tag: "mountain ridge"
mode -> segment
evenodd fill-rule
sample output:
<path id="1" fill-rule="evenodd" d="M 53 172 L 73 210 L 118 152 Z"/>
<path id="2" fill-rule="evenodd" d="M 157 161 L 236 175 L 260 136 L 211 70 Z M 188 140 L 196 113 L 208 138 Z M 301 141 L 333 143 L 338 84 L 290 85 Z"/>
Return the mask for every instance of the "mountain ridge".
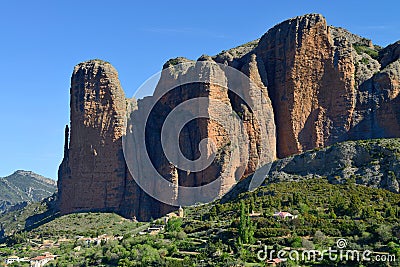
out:
<path id="1" fill-rule="evenodd" d="M 37 202 L 41 200 L 54 194 L 57 190 L 56 181 L 45 177 L 30 171 L 21 170 L 17 170 L 12 174 L 8 176 L 0 178 L 0 212 L 6 212 L 10 209 L 18 208 L 18 207 L 26 205 L 31 202 Z"/>

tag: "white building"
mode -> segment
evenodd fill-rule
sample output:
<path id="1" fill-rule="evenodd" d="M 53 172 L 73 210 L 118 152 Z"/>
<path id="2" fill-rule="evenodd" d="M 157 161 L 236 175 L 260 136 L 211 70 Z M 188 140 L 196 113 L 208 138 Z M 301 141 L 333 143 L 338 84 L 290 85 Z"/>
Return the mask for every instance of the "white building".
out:
<path id="1" fill-rule="evenodd" d="M 11 264 L 17 262 L 25 262 L 29 261 L 29 259 L 23 258 L 18 258 L 20 257 L 13 255 L 15 256 L 11 256 L 6 259 L 4 260 L 6 261 L 4 261 L 6 265 Z"/>
<path id="2" fill-rule="evenodd" d="M 31 259 L 30 260 L 30 267 L 41 267 L 48 263 L 50 261 L 54 260 L 56 257 L 56 255 L 52 255 L 51 253 L 44 253 L 43 255 L 35 257 Z"/>
<path id="3" fill-rule="evenodd" d="M 288 212 L 284 212 L 280 211 L 281 212 L 276 212 L 272 215 L 275 217 L 279 217 L 283 219 L 293 219 L 297 218 L 297 215 L 292 215 L 292 214 Z"/>

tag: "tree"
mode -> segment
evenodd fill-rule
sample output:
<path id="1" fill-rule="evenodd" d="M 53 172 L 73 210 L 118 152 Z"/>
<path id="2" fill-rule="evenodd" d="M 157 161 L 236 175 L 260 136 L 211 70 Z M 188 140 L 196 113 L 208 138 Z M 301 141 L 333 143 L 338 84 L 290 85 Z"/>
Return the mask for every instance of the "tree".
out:
<path id="1" fill-rule="evenodd" d="M 182 221 L 182 219 L 180 218 L 172 218 L 168 220 L 166 228 L 167 232 L 177 232 L 181 231 Z"/>
<path id="2" fill-rule="evenodd" d="M 212 220 L 217 217 L 217 210 L 215 206 L 213 206 L 210 210 L 209 215 L 209 219 Z"/>
<path id="3" fill-rule="evenodd" d="M 245 205 L 243 200 L 241 200 L 240 205 L 240 218 L 238 231 L 239 235 L 239 243 L 246 243 L 248 238 L 247 233 L 246 224 L 246 220 Z"/>
<path id="4" fill-rule="evenodd" d="M 262 216 L 264 215 L 264 212 L 263 205 L 261 202 L 260 206 L 259 211 Z"/>
<path id="5" fill-rule="evenodd" d="M 312 241 L 308 240 L 303 238 L 301 242 L 302 243 L 302 247 L 308 250 L 310 250 L 314 249 L 314 245 Z"/>
<path id="6" fill-rule="evenodd" d="M 348 214 L 353 217 L 353 218 L 358 216 L 361 214 L 359 214 L 362 207 L 362 203 L 360 199 L 357 195 L 351 195 L 350 199 L 350 203 L 348 208 L 351 213 L 352 214 Z"/>
<path id="7" fill-rule="evenodd" d="M 374 208 L 372 206 L 368 205 L 362 208 L 361 217 L 362 219 L 366 219 L 375 218 L 376 214 Z"/>
<path id="8" fill-rule="evenodd" d="M 314 243 L 321 244 L 321 245 L 325 242 L 326 238 L 325 234 L 322 231 L 318 230 L 317 230 L 314 235 L 313 240 L 316 242 Z"/>
<path id="9" fill-rule="evenodd" d="M 118 263 L 118 267 L 130 267 L 135 266 L 133 262 L 130 261 L 126 258 L 122 258 L 124 259 L 120 259 Z"/>
<path id="10" fill-rule="evenodd" d="M 392 237 L 392 230 L 390 226 L 388 225 L 381 224 L 375 231 L 381 241 L 385 242 L 389 241 Z"/>
<path id="11" fill-rule="evenodd" d="M 389 204 L 387 202 L 385 205 L 385 217 L 388 218 L 395 218 L 396 216 L 396 209 Z"/>
<path id="12" fill-rule="evenodd" d="M 332 208 L 329 214 L 329 218 L 334 219 L 338 218 L 337 217 L 333 209 Z"/>
<path id="13" fill-rule="evenodd" d="M 254 195 L 252 195 L 252 197 L 250 199 L 250 212 L 253 212 L 251 213 L 255 212 L 255 202 Z"/>
<path id="14" fill-rule="evenodd" d="M 247 243 L 253 243 L 254 241 L 254 237 L 255 225 L 253 224 L 249 215 L 249 210 L 248 206 L 246 206 L 243 200 L 240 203 L 240 218 L 238 231 L 239 235 L 239 242 L 240 244 Z"/>
<path id="15" fill-rule="evenodd" d="M 290 243 L 291 247 L 295 248 L 299 248 L 302 247 L 302 239 L 300 237 L 296 236 L 294 236 Z"/>

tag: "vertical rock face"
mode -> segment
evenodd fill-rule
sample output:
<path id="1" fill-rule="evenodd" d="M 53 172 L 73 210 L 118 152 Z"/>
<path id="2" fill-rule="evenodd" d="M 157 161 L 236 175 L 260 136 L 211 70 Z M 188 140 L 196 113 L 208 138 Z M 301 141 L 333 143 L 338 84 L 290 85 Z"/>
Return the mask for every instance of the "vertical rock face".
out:
<path id="1" fill-rule="evenodd" d="M 392 44 L 385 48 L 380 51 L 380 62 L 382 66 L 382 68 L 384 68 L 391 63 L 395 62 L 396 61 L 400 58 L 400 41 L 395 42 L 397 43 Z"/>
<path id="2" fill-rule="evenodd" d="M 196 194 L 191 194 L 177 187 L 175 191 L 165 195 L 171 203 L 175 203 L 178 199 L 186 199 L 195 203 L 204 197 L 216 195 L 221 196 L 227 192 L 237 181 L 260 166 L 275 159 L 275 131 L 272 107 L 266 92 L 262 92 L 258 86 L 252 86 L 247 78 L 242 80 L 244 84 L 239 84 L 241 89 L 247 93 L 246 98 L 252 102 L 253 110 L 250 110 L 243 100 L 228 90 L 231 81 L 223 66 L 218 66 L 208 57 L 202 57 L 196 63 L 181 58 L 175 59 L 174 63 L 187 63 L 176 67 L 167 62 L 164 66 L 160 81 L 153 96 L 142 99 L 133 104 L 134 108 L 130 118 L 132 124 L 133 144 L 135 156 L 131 160 L 135 162 L 132 166 L 135 178 L 148 179 L 142 183 L 151 183 L 154 191 L 163 190 L 151 179 L 158 174 L 176 186 L 191 187 L 198 187 L 209 184 L 218 179 L 218 187 L 216 192 L 201 188 Z M 205 155 L 208 159 L 214 153 L 215 158 L 208 167 L 199 171 L 188 171 L 180 168 L 167 157 L 165 148 L 161 142 L 162 129 L 167 118 L 183 104 L 195 100 L 176 115 L 174 122 L 178 128 L 179 115 L 184 113 L 196 119 L 191 120 L 180 130 L 178 146 L 166 150 L 175 153 L 180 150 L 185 158 L 192 160 L 196 160 Z M 140 148 L 141 133 L 140 128 L 146 128 L 146 148 Z M 199 144 L 207 138 L 208 142 L 203 151 L 199 150 Z M 150 167 L 143 159 L 147 153 L 151 162 Z M 164 214 L 170 208 L 158 205 Z M 263 132 L 270 135 L 266 138 L 261 138 Z M 234 116 L 239 117 L 244 122 L 239 124 L 239 118 L 234 120 Z M 242 135 L 248 135 L 249 144 Z M 198 99 L 208 99 L 203 103 Z M 153 167 L 158 172 L 154 173 Z M 239 152 L 238 147 L 243 148 Z M 262 119 L 257 121 L 256 117 Z M 265 98 L 261 97 L 263 93 Z M 202 114 L 207 116 L 198 116 Z"/>
<path id="3" fill-rule="evenodd" d="M 357 87 L 356 106 L 352 121 L 352 127 L 348 133 L 348 139 L 356 140 L 357 139 L 382 138 L 399 137 L 400 133 L 400 110 L 398 109 L 399 99 L 400 61 L 399 59 L 400 43 L 398 42 L 381 50 L 378 57 L 373 58 L 369 55 L 365 53 L 358 54 L 354 52 L 352 57 L 356 59 L 357 72 L 356 73 Z"/>
<path id="4" fill-rule="evenodd" d="M 60 168 L 59 188 L 61 192 L 60 209 L 62 213 L 77 211 L 98 210 L 102 211 L 113 210 L 118 210 L 124 194 L 125 172 L 126 172 L 121 140 L 124 130 L 124 120 L 126 113 L 126 100 L 118 79 L 118 75 L 115 69 L 108 63 L 101 61 L 95 60 L 82 63 L 75 67 L 71 80 L 71 129 L 69 146 L 66 150 L 64 160 Z"/>
<path id="5" fill-rule="evenodd" d="M 142 124 L 146 126 L 146 152 L 137 148 L 133 173 L 140 177 L 145 177 L 150 171 L 141 160 L 147 151 L 154 167 L 164 178 L 178 185 L 189 187 L 195 187 L 210 183 L 222 175 L 217 194 L 222 197 L 242 176 L 252 172 L 259 166 L 275 159 L 275 132 L 272 107 L 267 95 L 257 86 L 253 86 L 249 83 L 240 85 L 253 103 L 255 115 L 238 96 L 231 95 L 228 90 L 228 82 L 223 71 L 215 64 L 201 66 L 205 78 L 203 83 L 191 83 L 176 87 L 161 97 L 152 110 L 148 119 L 143 121 L 145 113 L 156 96 L 143 99 L 129 105 L 120 86 L 116 70 L 108 63 L 96 60 L 82 63 L 75 67 L 71 81 L 71 131 L 66 127 L 64 159 L 59 170 L 60 209 L 63 214 L 72 212 L 93 210 L 117 212 L 127 217 L 135 216 L 142 220 L 158 217 L 177 208 L 158 201 L 151 197 L 139 187 L 127 168 L 122 149 L 122 137 L 125 132 L 124 121 L 128 111 L 132 113 L 133 126 Z M 207 119 L 202 118 L 191 121 L 182 130 L 179 140 L 179 147 L 186 158 L 194 160 L 201 155 L 198 147 L 201 140 L 208 138 L 216 147 L 208 147 L 207 154 L 216 153 L 216 158 L 212 164 L 204 170 L 196 172 L 189 172 L 179 169 L 165 157 L 161 143 L 161 129 L 168 114 L 182 102 L 201 97 L 207 98 L 211 102 L 193 109 L 205 109 L 211 118 Z M 183 72 L 170 68 L 164 72 L 157 88 L 176 83 L 176 79 L 183 79 L 187 75 L 198 76 L 193 67 Z M 255 60 L 243 67 L 247 73 L 256 80 Z M 239 154 L 233 149 L 237 146 L 248 146 L 249 153 Z M 244 122 L 240 126 L 231 116 L 235 112 L 241 116 Z M 184 197 L 195 198 L 199 196 L 183 196 L 184 192 L 177 191 L 174 196 L 175 200 Z M 271 139 L 263 143 L 260 131 L 268 132 Z M 247 144 L 242 138 L 244 131 L 248 134 L 250 142 Z M 224 104 L 224 108 L 219 109 L 212 101 Z M 219 85 L 213 81 L 224 81 L 225 85 Z M 262 119 L 257 122 L 255 114 Z M 194 65 L 202 65 L 201 60 Z M 211 192 L 201 192 L 205 196 Z M 224 121 L 223 127 L 218 121 Z M 244 160 L 249 154 L 249 161 Z"/>
<path id="6" fill-rule="evenodd" d="M 268 31 L 261 39 L 256 51 L 263 62 L 267 72 L 268 82 L 268 89 L 275 112 L 275 120 L 277 129 L 278 157 L 283 157 L 316 147 L 324 146 L 339 140 L 341 135 L 349 129 L 352 114 L 354 107 L 354 66 L 351 55 L 351 44 L 344 38 L 337 38 L 333 39 L 327 26 L 325 19 L 320 15 L 308 15 L 302 17 L 298 17 L 280 24 Z"/>
<path id="7" fill-rule="evenodd" d="M 400 99 L 399 95 L 400 89 L 400 60 L 396 60 L 388 65 L 372 77 L 367 86 L 372 84 L 372 94 L 369 95 L 372 100 L 372 104 L 370 108 L 372 120 L 371 132 L 375 138 L 380 137 L 398 137 L 400 133 L 400 108 L 399 110 Z"/>
<path id="8" fill-rule="evenodd" d="M 195 187 L 210 183 L 223 173 L 218 193 L 223 196 L 237 180 L 253 172 L 262 164 L 314 148 L 327 146 L 340 141 L 384 137 L 400 137 L 400 41 L 377 52 L 371 41 L 353 34 L 341 28 L 328 27 L 324 17 L 315 13 L 285 21 L 271 29 L 260 39 L 221 53 L 213 57 L 203 56 L 191 66 L 179 71 L 173 67 L 178 63 L 193 62 L 184 58 L 177 58 L 167 62 L 154 96 L 135 101 L 127 100 L 119 83 L 117 71 L 108 63 L 97 60 L 81 63 L 75 67 L 71 81 L 71 115 L 70 130 L 66 129 L 64 158 L 59 169 L 60 213 L 91 210 L 114 211 L 128 217 L 134 216 L 142 220 L 158 217 L 176 209 L 151 197 L 138 186 L 127 167 L 122 148 L 122 138 L 125 132 L 124 120 L 128 113 L 133 126 L 145 124 L 146 134 L 146 150 L 155 169 L 165 179 L 176 185 Z M 195 160 L 201 156 L 199 142 L 207 137 L 216 147 L 207 145 L 205 152 L 208 156 L 215 152 L 216 158 L 209 167 L 201 171 L 193 172 L 180 169 L 165 156 L 161 142 L 161 129 L 167 116 L 181 104 L 193 98 L 204 98 L 208 100 L 207 105 L 190 107 L 194 113 L 202 108 L 215 118 L 202 118 L 191 121 L 184 126 L 179 136 L 179 148 L 187 159 Z M 208 62 L 215 62 L 235 68 L 250 78 L 240 84 L 240 90 L 245 96 L 245 100 L 226 88 L 233 86 L 221 66 L 204 64 Z M 203 83 L 191 83 L 177 86 L 165 94 L 161 93 L 160 86 L 168 86 L 195 74 L 192 70 L 193 66 L 202 68 Z M 143 155 L 139 149 L 135 152 L 136 160 L 133 172 L 142 179 L 148 171 L 143 164 Z M 147 110 L 158 94 L 162 95 L 152 110 L 147 121 L 143 121 Z M 176 188 L 169 193 L 172 203 L 185 194 Z M 236 155 L 234 149 L 235 145 L 246 146 L 246 152 Z M 230 116 L 235 113 L 242 122 L 239 126 Z M 241 137 L 243 133 L 248 137 L 248 145 Z M 225 108 L 218 108 L 216 102 L 224 104 Z M 238 133 L 230 137 L 230 131 Z M 218 120 L 224 120 L 223 126 Z"/>

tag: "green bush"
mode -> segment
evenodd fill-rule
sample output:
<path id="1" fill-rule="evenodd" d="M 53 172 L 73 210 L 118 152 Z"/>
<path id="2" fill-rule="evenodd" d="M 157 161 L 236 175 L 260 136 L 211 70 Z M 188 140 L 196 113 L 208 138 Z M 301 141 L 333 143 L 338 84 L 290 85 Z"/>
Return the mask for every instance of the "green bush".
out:
<path id="1" fill-rule="evenodd" d="M 378 51 L 369 47 L 364 45 L 360 45 L 354 44 L 353 47 L 359 55 L 360 54 L 365 53 L 372 57 L 374 59 L 378 60 L 379 56 L 379 55 Z"/>

